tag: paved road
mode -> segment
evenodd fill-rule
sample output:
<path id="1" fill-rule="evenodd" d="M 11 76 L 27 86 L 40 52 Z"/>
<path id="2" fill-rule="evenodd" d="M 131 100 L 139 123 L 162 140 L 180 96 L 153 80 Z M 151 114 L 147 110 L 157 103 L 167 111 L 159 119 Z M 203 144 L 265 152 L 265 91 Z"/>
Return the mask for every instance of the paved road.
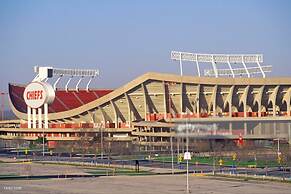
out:
<path id="1" fill-rule="evenodd" d="M 166 194 L 176 194 L 185 193 L 185 181 L 186 179 L 184 175 L 164 175 L 160 176 L 154 175 L 156 176 L 126 176 L 106 177 L 74 179 L 57 179 L 35 180 L 0 181 L 0 193 L 3 194 L 40 194 L 38 193 L 47 194 L 96 194 L 94 193 L 103 194 L 113 193 L 126 194 L 151 194 L 155 193 Z M 217 179 L 202 177 L 192 177 L 189 178 L 191 192 L 197 194 L 263 194 L 290 194 L 291 186 L 290 184 L 285 184 L 274 182 L 266 182 L 244 181 L 244 182 L 232 180 Z"/>
<path id="2" fill-rule="evenodd" d="M 95 159 L 91 157 L 83 157 L 85 158 L 77 157 L 68 157 L 48 156 L 42 157 L 44 156 L 30 156 L 21 155 L 16 158 L 25 158 L 42 161 L 54 161 L 77 162 L 93 163 L 104 164 L 114 164 L 123 166 L 135 166 L 136 162 L 135 160 L 101 159 L 99 158 Z M 227 166 L 220 167 L 216 166 L 214 171 L 218 173 L 222 172 L 228 174 L 244 174 L 253 175 L 281 177 L 287 178 L 291 178 L 291 174 L 290 169 L 270 168 L 265 169 L 257 168 L 235 168 Z M 143 160 L 139 160 L 139 165 L 141 166 L 155 168 L 162 168 L 171 169 L 173 165 L 169 162 L 163 162 L 148 160 Z M 199 172 L 208 173 L 213 172 L 213 165 L 189 165 L 189 171 L 192 172 L 201 173 Z M 186 170 L 186 163 L 178 164 L 174 163 L 174 169 Z M 12 158 L 16 156 L 15 154 L 0 154 L 3 156 Z"/>

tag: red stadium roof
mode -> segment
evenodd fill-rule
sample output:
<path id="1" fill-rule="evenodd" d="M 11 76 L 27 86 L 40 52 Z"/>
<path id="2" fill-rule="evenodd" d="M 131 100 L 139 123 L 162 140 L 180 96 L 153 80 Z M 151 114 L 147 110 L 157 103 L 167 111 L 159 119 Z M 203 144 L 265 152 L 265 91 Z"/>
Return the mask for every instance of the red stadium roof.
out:
<path id="1" fill-rule="evenodd" d="M 49 107 L 49 113 L 55 113 L 69 110 L 80 107 L 81 106 L 99 98 L 113 91 L 114 90 L 108 89 L 95 89 L 87 91 L 85 90 L 73 91 L 57 90 L 56 93 L 56 97 L 54 101 Z M 11 102 L 17 110 L 23 113 L 27 113 L 27 107 L 24 100 L 23 95 L 25 89 L 25 85 L 9 84 L 9 95 Z"/>

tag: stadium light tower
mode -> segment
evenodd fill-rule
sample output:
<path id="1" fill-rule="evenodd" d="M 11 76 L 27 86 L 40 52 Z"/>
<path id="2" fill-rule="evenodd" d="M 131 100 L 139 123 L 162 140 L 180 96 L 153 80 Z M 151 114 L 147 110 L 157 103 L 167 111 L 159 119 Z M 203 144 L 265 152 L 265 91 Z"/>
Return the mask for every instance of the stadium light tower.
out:
<path id="1" fill-rule="evenodd" d="M 47 67 L 43 67 L 35 66 L 34 69 L 35 73 L 37 73 L 36 77 L 32 80 L 35 81 L 45 82 L 50 78 L 52 78 L 58 76 L 57 80 L 54 82 L 53 87 L 55 91 L 57 87 L 57 85 L 61 79 L 61 78 L 65 77 L 69 77 L 68 81 L 66 83 L 65 88 L 66 92 L 68 90 L 68 86 L 72 79 L 73 78 L 77 77 L 79 79 L 75 87 L 76 92 L 77 91 L 79 90 L 79 86 L 81 82 L 85 77 L 89 77 L 90 78 L 86 85 L 86 90 L 88 91 L 89 90 L 89 86 L 92 80 L 98 76 L 99 76 L 99 70 L 89 69 L 67 69 L 59 68 Z"/>
<path id="2" fill-rule="evenodd" d="M 254 74 L 261 74 L 264 79 L 267 72 L 271 72 L 272 66 L 263 66 L 259 63 L 263 62 L 263 54 L 206 54 L 194 53 L 175 51 L 171 51 L 171 59 L 180 62 L 180 67 L 181 77 L 183 74 L 183 66 L 182 61 L 195 62 L 197 67 L 198 74 L 199 78 L 201 76 L 200 67 L 199 63 L 212 63 L 212 69 L 208 69 L 204 71 L 204 76 L 213 76 L 217 77 L 222 76 L 230 76 L 234 77 L 238 75 L 240 76 L 245 75 L 250 78 Z M 221 69 L 217 68 L 220 63 L 228 64 L 229 69 Z M 242 64 L 244 68 L 233 68 L 231 63 L 238 64 Z M 255 67 L 248 67 L 247 65 L 252 63 L 258 66 Z"/>

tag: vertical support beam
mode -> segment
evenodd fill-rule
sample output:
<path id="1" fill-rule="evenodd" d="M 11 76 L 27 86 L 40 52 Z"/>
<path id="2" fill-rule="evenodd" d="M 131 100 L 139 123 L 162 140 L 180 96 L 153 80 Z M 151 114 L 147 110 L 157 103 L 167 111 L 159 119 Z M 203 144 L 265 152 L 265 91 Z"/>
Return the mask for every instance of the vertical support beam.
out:
<path id="1" fill-rule="evenodd" d="M 284 96 L 282 100 L 282 104 L 283 104 L 285 100 L 287 107 L 287 111 L 286 109 L 287 113 L 287 116 L 291 116 L 290 114 L 291 108 L 290 110 L 291 106 L 290 108 L 290 102 L 291 96 L 290 98 L 291 94 L 291 88 L 289 88 Z"/>
<path id="2" fill-rule="evenodd" d="M 276 116 L 276 105 L 277 97 L 279 89 L 280 86 L 278 86 L 280 85 L 276 86 L 271 96 L 271 100 L 272 104 L 273 108 L 272 106 L 273 112 L 273 116 Z"/>
<path id="3" fill-rule="evenodd" d="M 31 122 L 31 109 L 28 105 L 27 108 L 27 114 L 28 118 L 27 116 L 28 120 L 28 128 L 30 129 L 32 127 Z"/>
<path id="4" fill-rule="evenodd" d="M 244 117 L 247 117 L 247 103 L 245 101 L 243 104 L 244 113 Z"/>
<path id="5" fill-rule="evenodd" d="M 65 90 L 68 91 L 68 88 L 69 84 L 71 81 L 73 77 L 70 77 L 65 86 Z"/>
<path id="6" fill-rule="evenodd" d="M 200 115 L 200 95 L 201 85 L 199 84 L 197 85 L 196 98 L 196 110 L 197 116 L 199 119 Z"/>
<path id="7" fill-rule="evenodd" d="M 278 136 L 276 135 L 280 133 L 277 133 L 277 125 L 275 121 L 273 124 L 273 134 L 275 138 L 279 138 L 280 137 L 276 137 Z"/>
<path id="8" fill-rule="evenodd" d="M 234 92 L 234 85 L 233 85 L 230 90 L 230 94 L 229 105 L 229 117 L 232 117 L 232 104 Z"/>
<path id="9" fill-rule="evenodd" d="M 212 54 L 212 65 L 215 75 L 215 77 L 218 77 L 218 73 L 215 61 L 214 62 L 214 57 Z"/>
<path id="10" fill-rule="evenodd" d="M 148 104 L 147 100 L 147 96 L 145 87 L 144 83 L 141 83 L 142 91 L 143 89 L 144 103 L 144 116 L 146 122 L 147 120 L 147 116 L 148 108 L 147 105 L 148 107 L 147 103 Z"/>
<path id="11" fill-rule="evenodd" d="M 125 92 L 126 101 L 127 101 L 128 115 L 128 122 L 130 128 L 132 124 L 132 110 L 130 100 L 127 92 Z"/>
<path id="12" fill-rule="evenodd" d="M 79 85 L 84 78 L 85 77 L 81 77 L 78 81 L 75 87 L 75 90 L 78 91 L 79 91 Z"/>
<path id="13" fill-rule="evenodd" d="M 182 57 L 182 52 L 180 52 L 179 60 L 180 70 L 180 75 L 183 76 L 183 70 Z"/>
<path id="14" fill-rule="evenodd" d="M 114 118 L 115 122 L 115 128 L 118 128 L 118 124 L 119 124 L 118 122 L 118 118 L 117 109 L 115 104 L 111 99 L 110 102 L 114 112 L 114 114 L 115 120 Z"/>
<path id="15" fill-rule="evenodd" d="M 258 134 L 261 135 L 262 135 L 262 122 L 259 122 L 259 128 L 258 126 L 259 129 Z"/>
<path id="16" fill-rule="evenodd" d="M 233 79 L 235 76 L 233 69 L 230 63 L 230 56 L 228 56 L 228 62 L 227 62 L 230 70 L 232 74 Z"/>
<path id="17" fill-rule="evenodd" d="M 244 135 L 247 135 L 247 122 L 244 122 Z"/>
<path id="18" fill-rule="evenodd" d="M 216 107 L 217 101 L 217 91 L 218 87 L 216 84 L 213 89 L 212 100 L 213 112 L 213 116 L 216 116 L 217 112 L 216 114 L 217 111 L 216 110 L 217 105 Z"/>
<path id="19" fill-rule="evenodd" d="M 180 90 L 181 88 L 180 93 L 180 108 L 181 112 L 179 113 L 183 114 L 183 107 L 184 109 L 183 103 L 184 105 L 183 100 L 184 102 L 183 95 L 184 97 L 183 86 L 184 86 L 182 81 L 181 79 L 181 84 L 180 82 L 181 86 Z"/>
<path id="20" fill-rule="evenodd" d="M 291 116 L 290 112 L 291 110 L 290 101 L 290 97 L 288 101 L 286 101 L 287 107 L 287 116 Z"/>
<path id="21" fill-rule="evenodd" d="M 196 64 L 198 75 L 198 77 L 201 77 L 200 68 L 198 60 L 198 54 L 196 54 Z"/>
<path id="22" fill-rule="evenodd" d="M 38 128 L 42 128 L 42 109 L 40 108 L 38 108 Z"/>
<path id="23" fill-rule="evenodd" d="M 230 135 L 232 135 L 233 127 L 232 122 L 229 122 L 229 131 Z"/>
<path id="24" fill-rule="evenodd" d="M 247 102 L 249 90 L 250 86 L 249 85 L 245 88 L 242 98 L 243 105 L 244 117 L 247 117 Z"/>
<path id="25" fill-rule="evenodd" d="M 59 82 L 62 77 L 61 75 L 59 78 L 58 76 L 58 78 L 55 82 L 53 86 L 53 87 L 56 92 L 58 82 Z"/>
<path id="26" fill-rule="evenodd" d="M 232 85 L 227 96 L 225 101 L 224 102 L 224 106 L 223 106 L 225 110 L 227 103 L 229 106 L 228 111 L 229 117 L 232 117 L 232 102 L 234 91 L 234 85 Z"/>
<path id="27" fill-rule="evenodd" d="M 32 110 L 32 118 L 33 122 L 32 123 L 33 129 L 36 129 L 37 128 L 36 121 L 37 121 L 36 114 L 36 110 L 34 107 Z"/>
<path id="28" fill-rule="evenodd" d="M 104 124 L 106 124 L 106 120 L 104 111 L 102 107 L 100 106 L 98 106 L 99 111 L 100 110 L 103 120 Z"/>
<path id="29" fill-rule="evenodd" d="M 44 105 L 44 128 L 46 128 L 47 130 L 48 126 L 48 105 L 46 102 Z"/>
<path id="30" fill-rule="evenodd" d="M 250 74 L 248 70 L 244 61 L 244 56 L 242 54 L 242 63 L 246 72 L 248 79 L 250 76 Z"/>
<path id="31" fill-rule="evenodd" d="M 261 86 L 259 93 L 258 102 L 257 100 L 258 104 L 258 117 L 261 117 L 262 105 L 262 101 L 264 93 L 264 86 L 265 85 Z"/>
<path id="32" fill-rule="evenodd" d="M 167 91 L 166 84 L 169 88 L 168 82 L 167 84 L 165 81 L 162 82 L 163 86 L 163 93 L 164 97 L 163 101 L 164 107 L 164 117 L 166 120 L 168 111 L 167 106 Z"/>
<path id="33" fill-rule="evenodd" d="M 257 57 L 257 61 L 256 62 L 262 74 L 263 78 L 265 78 L 265 73 L 262 68 L 259 62 L 259 54 Z"/>
<path id="34" fill-rule="evenodd" d="M 288 141 L 290 147 L 291 144 L 291 124 L 289 121 L 288 126 L 288 138 L 289 136 Z"/>

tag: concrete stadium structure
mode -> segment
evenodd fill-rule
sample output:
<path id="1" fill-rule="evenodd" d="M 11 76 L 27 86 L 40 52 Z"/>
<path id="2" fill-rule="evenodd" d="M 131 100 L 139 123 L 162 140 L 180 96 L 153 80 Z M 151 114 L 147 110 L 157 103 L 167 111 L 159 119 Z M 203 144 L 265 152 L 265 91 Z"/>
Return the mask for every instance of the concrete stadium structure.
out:
<path id="1" fill-rule="evenodd" d="M 49 141 L 59 141 L 64 140 L 71 141 L 80 139 L 82 133 L 91 138 L 102 131 L 105 141 L 113 141 L 132 142 L 144 146 L 169 146 L 171 136 L 175 136 L 175 126 L 182 123 L 217 124 L 218 128 L 206 134 L 197 134 L 197 138 L 230 139 L 238 139 L 241 135 L 244 139 L 261 140 L 268 140 L 281 139 L 291 143 L 291 78 L 225 77 L 202 77 L 186 76 L 149 72 L 114 90 L 67 90 L 57 89 L 55 102 L 49 107 L 49 129 L 27 128 L 27 114 L 23 97 L 24 85 L 9 84 L 9 90 L 10 104 L 11 108 L 19 120 L 1 121 L 0 126 L 0 138 L 5 139 L 21 138 L 28 140 L 34 140 L 44 132 Z"/>

